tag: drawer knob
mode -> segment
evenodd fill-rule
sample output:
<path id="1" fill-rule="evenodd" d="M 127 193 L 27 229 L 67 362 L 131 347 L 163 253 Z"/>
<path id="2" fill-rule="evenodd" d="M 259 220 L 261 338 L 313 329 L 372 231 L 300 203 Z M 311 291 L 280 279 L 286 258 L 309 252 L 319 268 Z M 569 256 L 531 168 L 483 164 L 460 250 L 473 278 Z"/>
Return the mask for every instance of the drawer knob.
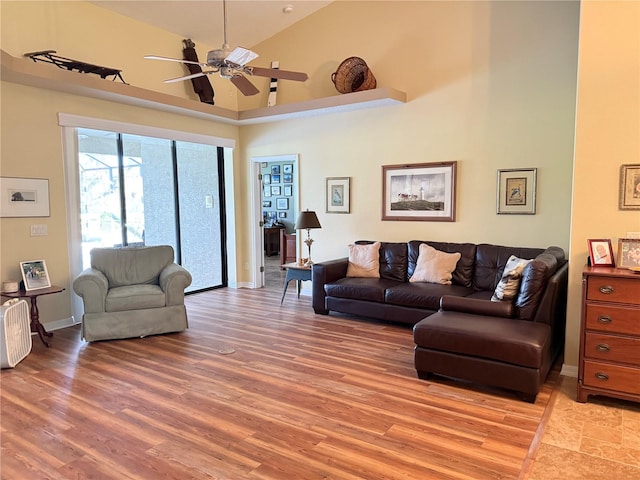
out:
<path id="1" fill-rule="evenodd" d="M 598 322 L 602 324 L 609 324 L 612 322 L 612 318 L 610 316 L 606 315 L 600 315 L 598 318 Z"/>
<path id="2" fill-rule="evenodd" d="M 599 290 L 602 294 L 609 294 L 614 293 L 614 286 L 604 285 L 600 287 Z"/>
<path id="3" fill-rule="evenodd" d="M 607 344 L 598 344 L 596 347 L 597 350 L 601 352 L 609 352 L 611 349 L 609 345 Z"/>
<path id="4" fill-rule="evenodd" d="M 595 372 L 595 377 L 599 380 L 601 380 L 605 381 L 609 379 L 609 376 L 606 374 L 601 372 L 597 372 L 596 374 Z"/>

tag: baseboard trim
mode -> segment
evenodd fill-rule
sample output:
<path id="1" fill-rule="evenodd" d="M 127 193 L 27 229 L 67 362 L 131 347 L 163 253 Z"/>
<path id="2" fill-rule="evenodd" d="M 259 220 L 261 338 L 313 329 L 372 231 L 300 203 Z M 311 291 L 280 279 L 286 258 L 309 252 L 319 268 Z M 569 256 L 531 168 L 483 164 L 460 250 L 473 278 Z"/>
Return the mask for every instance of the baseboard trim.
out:
<path id="1" fill-rule="evenodd" d="M 74 317 L 72 315 L 71 317 L 64 319 L 57 320 L 52 322 L 49 322 L 43 325 L 46 331 L 53 331 L 77 325 L 81 323 L 80 320 L 76 322 Z"/>
<path id="2" fill-rule="evenodd" d="M 565 376 L 577 378 L 578 376 L 578 367 L 576 366 L 563 364 L 560 374 Z"/>

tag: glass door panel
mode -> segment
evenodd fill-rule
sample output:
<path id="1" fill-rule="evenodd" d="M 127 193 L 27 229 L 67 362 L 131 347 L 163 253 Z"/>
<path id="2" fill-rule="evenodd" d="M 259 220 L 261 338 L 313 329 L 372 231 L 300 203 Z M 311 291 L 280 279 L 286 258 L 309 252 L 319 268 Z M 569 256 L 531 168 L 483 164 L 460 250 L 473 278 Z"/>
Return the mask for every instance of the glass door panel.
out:
<path id="1" fill-rule="evenodd" d="M 176 142 L 176 148 L 178 189 L 180 250 L 181 264 L 192 274 L 193 282 L 187 291 L 194 291 L 226 284 L 226 256 L 223 251 L 222 224 L 222 210 L 220 190 L 218 148 L 214 146 L 184 142 Z"/>

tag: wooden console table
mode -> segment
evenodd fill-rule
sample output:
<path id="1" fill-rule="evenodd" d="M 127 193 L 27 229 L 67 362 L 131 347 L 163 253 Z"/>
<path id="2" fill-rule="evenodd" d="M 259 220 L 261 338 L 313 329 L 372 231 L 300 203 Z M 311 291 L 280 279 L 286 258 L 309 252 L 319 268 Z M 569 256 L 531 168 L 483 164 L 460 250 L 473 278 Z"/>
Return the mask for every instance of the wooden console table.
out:
<path id="1" fill-rule="evenodd" d="M 10 298 L 29 298 L 31 303 L 30 314 L 30 328 L 31 332 L 37 332 L 41 340 L 45 346 L 50 347 L 50 343 L 44 338 L 53 336 L 53 332 L 47 332 L 43 325 L 39 321 L 39 312 L 37 304 L 37 296 L 59 293 L 65 290 L 65 288 L 56 286 L 50 286 L 52 287 L 41 288 L 29 291 L 21 290 L 14 292 L 0 292 L 0 295 Z"/>
<path id="2" fill-rule="evenodd" d="M 279 226 L 277 227 L 264 227 L 264 237 L 265 255 L 269 257 L 275 254 L 277 255 L 280 250 L 280 230 L 285 227 Z"/>

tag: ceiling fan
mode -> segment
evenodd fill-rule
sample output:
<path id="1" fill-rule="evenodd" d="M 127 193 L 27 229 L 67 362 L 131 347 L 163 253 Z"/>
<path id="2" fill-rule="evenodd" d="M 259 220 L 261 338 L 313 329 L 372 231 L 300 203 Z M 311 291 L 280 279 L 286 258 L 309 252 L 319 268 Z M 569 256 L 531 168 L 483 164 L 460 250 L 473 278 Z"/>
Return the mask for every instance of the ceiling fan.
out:
<path id="1" fill-rule="evenodd" d="M 240 47 L 231 50 L 227 42 L 227 25 L 226 0 L 223 0 L 224 42 L 220 49 L 208 51 L 206 63 L 197 62 L 152 55 L 148 55 L 143 58 L 198 65 L 202 68 L 210 68 L 208 70 L 163 81 L 169 83 L 187 80 L 206 75 L 217 73 L 223 78 L 227 78 L 246 96 L 251 96 L 260 92 L 244 75 L 249 75 L 298 81 L 306 81 L 308 77 L 307 73 L 289 71 L 272 68 L 255 67 L 245 65 L 260 55 L 250 50 Z"/>

